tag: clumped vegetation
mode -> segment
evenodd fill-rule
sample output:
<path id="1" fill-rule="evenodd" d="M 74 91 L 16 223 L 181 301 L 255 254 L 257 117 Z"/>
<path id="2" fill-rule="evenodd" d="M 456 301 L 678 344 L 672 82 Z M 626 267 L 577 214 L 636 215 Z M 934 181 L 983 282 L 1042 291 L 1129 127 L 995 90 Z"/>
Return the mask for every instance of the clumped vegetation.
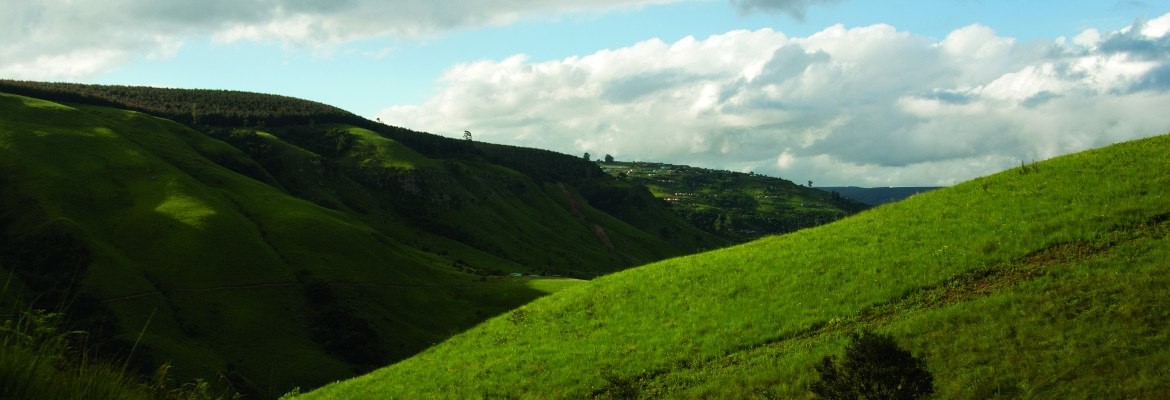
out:
<path id="1" fill-rule="evenodd" d="M 892 337 L 866 330 L 853 335 L 839 363 L 835 356 L 825 356 L 815 368 L 820 378 L 811 385 L 810 389 L 819 399 L 832 400 L 910 400 L 928 398 L 934 391 L 933 376 L 927 369 L 924 361 L 899 346 Z"/>

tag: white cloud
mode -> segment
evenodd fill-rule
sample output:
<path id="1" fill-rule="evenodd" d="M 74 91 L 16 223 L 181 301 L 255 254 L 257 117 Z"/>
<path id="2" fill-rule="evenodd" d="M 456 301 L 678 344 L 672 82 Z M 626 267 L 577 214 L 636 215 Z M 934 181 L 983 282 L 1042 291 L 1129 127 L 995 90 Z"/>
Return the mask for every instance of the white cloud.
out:
<path id="1" fill-rule="evenodd" d="M 961 60 L 977 60 L 1002 57 L 1007 55 L 1014 46 L 1015 41 L 1010 38 L 999 37 L 991 28 L 979 25 L 971 25 L 951 32 L 939 45 L 948 56 Z"/>
<path id="2" fill-rule="evenodd" d="M 1160 38 L 1166 36 L 1170 31 L 1170 14 L 1167 14 L 1152 20 L 1142 26 L 1141 33 L 1146 36 L 1153 38 Z"/>
<path id="3" fill-rule="evenodd" d="M 1101 34 L 1095 29 L 1088 29 L 1081 32 L 1081 33 L 1074 37 L 1074 43 L 1085 48 L 1093 49 L 1101 42 Z"/>
<path id="4" fill-rule="evenodd" d="M 1170 14 L 1119 32 L 1103 33 L 1088 29 L 1072 41 L 1019 43 L 979 24 L 958 29 L 938 42 L 884 25 L 853 28 L 834 26 L 807 37 L 789 37 L 773 30 L 735 31 L 702 39 L 686 38 L 670 44 L 653 38 L 627 47 L 551 61 L 534 61 L 523 55 L 458 65 L 445 72 L 437 95 L 423 104 L 386 108 L 379 117 L 391 123 L 453 136 L 470 129 L 481 140 L 552 149 L 568 153 L 611 154 L 622 160 L 654 160 L 774 174 L 796 181 L 813 180 L 823 184 L 908 185 L 952 184 L 1011 166 L 1170 130 L 1170 114 L 1161 111 L 1170 101 L 1170 58 L 1164 26 Z"/>
<path id="5" fill-rule="evenodd" d="M 25 59 L 0 65 L 0 76 L 36 80 L 72 79 L 87 76 L 93 71 L 106 69 L 125 62 L 130 56 L 127 52 L 114 49 L 91 48 L 72 51 L 63 54 L 45 55 L 40 55 L 30 59 Z"/>
<path id="6" fill-rule="evenodd" d="M 571 13 L 594 12 L 668 2 L 674 0 L 596 0 L 592 1 L 514 0 L 473 0 L 460 2 L 457 6 L 429 0 L 265 1 L 214 0 L 196 1 L 124 0 L 108 1 L 32 0 L 5 2 L 0 17 L 0 74 L 7 78 L 59 80 L 85 80 L 122 63 L 141 58 L 157 59 L 173 56 L 186 38 L 209 36 L 219 42 L 255 41 L 277 43 L 287 47 L 320 50 L 355 40 L 383 36 L 412 37 L 432 35 L 453 29 L 507 24 L 525 18 L 550 18 Z M 60 60 L 81 61 L 71 66 L 57 65 Z M 84 60 L 79 57 L 86 54 L 100 55 L 98 59 Z"/>

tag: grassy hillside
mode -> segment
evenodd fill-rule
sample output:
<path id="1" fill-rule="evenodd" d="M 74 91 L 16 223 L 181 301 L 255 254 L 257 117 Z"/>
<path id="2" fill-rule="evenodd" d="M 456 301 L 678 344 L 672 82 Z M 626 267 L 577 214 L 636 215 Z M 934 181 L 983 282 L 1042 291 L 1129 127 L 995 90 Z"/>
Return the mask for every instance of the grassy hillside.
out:
<path id="1" fill-rule="evenodd" d="M 828 223 L 868 208 L 865 204 L 835 194 L 798 185 L 788 180 L 750 173 L 742 173 L 660 163 L 610 161 L 600 164 L 606 172 L 632 184 L 646 186 L 655 197 L 670 205 L 674 213 L 706 231 L 736 242 L 744 242 L 770 235 L 790 232 L 804 228 Z"/>
<path id="2" fill-rule="evenodd" d="M 176 377 L 213 377 L 255 397 L 273 397 L 295 386 L 311 387 L 407 357 L 487 318 L 580 280 L 512 279 L 509 273 L 591 276 L 716 245 L 723 242 L 676 219 L 659 221 L 682 233 L 681 240 L 669 240 L 591 207 L 576 188 L 590 175 L 585 169 L 535 177 L 494 162 L 492 145 L 443 141 L 396 130 L 396 134 L 415 144 L 438 143 L 422 152 L 383 132 L 337 122 L 258 127 L 204 126 L 205 133 L 171 121 L 134 111 L 0 94 L 0 274 L 16 277 L 8 292 L 39 308 L 64 311 L 100 345 L 99 354 L 124 359 L 134 347 L 134 363 L 147 369 L 171 361 Z M 559 162 L 556 154 L 512 152 L 510 161 L 542 165 Z"/>
<path id="3" fill-rule="evenodd" d="M 1170 136 L 1161 136 L 1058 158 L 923 194 L 827 225 L 703 254 L 669 260 L 609 275 L 539 300 L 491 320 L 405 361 L 357 378 L 327 386 L 301 398 L 578 398 L 583 397 L 704 398 L 808 398 L 815 364 L 823 355 L 840 353 L 848 334 L 864 328 L 887 334 L 925 360 L 935 379 L 938 398 L 1157 398 L 1170 391 L 1166 378 L 1170 354 L 1170 236 Z"/>

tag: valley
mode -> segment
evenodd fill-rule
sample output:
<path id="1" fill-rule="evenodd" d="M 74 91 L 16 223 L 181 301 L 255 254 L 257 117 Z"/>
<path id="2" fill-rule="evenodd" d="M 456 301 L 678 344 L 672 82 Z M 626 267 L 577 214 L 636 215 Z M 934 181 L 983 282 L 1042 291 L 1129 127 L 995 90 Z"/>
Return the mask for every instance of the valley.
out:
<path id="1" fill-rule="evenodd" d="M 887 188 L 879 196 L 913 196 L 874 207 L 847 198 L 841 188 L 813 188 L 779 178 L 661 163 L 590 160 L 549 151 L 448 138 L 369 121 L 324 104 L 256 93 L 0 81 L 0 274 L 6 279 L 0 297 L 6 318 L 32 330 L 48 310 L 62 320 L 57 330 L 85 332 L 84 353 L 120 366 L 130 375 L 108 379 L 96 372 L 66 381 L 103 380 L 138 397 L 147 378 L 164 371 L 170 382 L 203 381 L 208 390 L 260 398 L 573 398 L 808 398 L 817 359 L 841 350 L 850 334 L 863 330 L 889 335 L 925 360 L 941 398 L 1152 397 L 1167 390 L 1161 377 L 1170 358 L 1165 304 L 1167 291 L 1168 135 L 1129 142 L 1014 168 L 947 188 Z M 17 339 L 31 334 L 5 327 L 1 349 L 14 360 L 37 360 Z M 34 386 L 24 374 L 57 376 L 53 366 L 17 361 L 11 381 Z"/>

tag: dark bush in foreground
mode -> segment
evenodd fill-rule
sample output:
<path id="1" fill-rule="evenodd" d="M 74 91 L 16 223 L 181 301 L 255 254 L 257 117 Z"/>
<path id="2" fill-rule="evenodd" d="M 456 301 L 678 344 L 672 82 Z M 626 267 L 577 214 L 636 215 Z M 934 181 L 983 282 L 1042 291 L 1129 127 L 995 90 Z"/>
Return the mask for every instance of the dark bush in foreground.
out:
<path id="1" fill-rule="evenodd" d="M 846 348 L 843 360 L 838 364 L 835 356 L 825 356 L 816 368 L 821 378 L 809 388 L 818 398 L 834 400 L 872 399 L 914 399 L 927 398 L 934 392 L 933 377 L 921 359 L 915 357 L 908 351 L 899 347 L 891 337 L 866 331 L 853 335 L 851 342 Z"/>

